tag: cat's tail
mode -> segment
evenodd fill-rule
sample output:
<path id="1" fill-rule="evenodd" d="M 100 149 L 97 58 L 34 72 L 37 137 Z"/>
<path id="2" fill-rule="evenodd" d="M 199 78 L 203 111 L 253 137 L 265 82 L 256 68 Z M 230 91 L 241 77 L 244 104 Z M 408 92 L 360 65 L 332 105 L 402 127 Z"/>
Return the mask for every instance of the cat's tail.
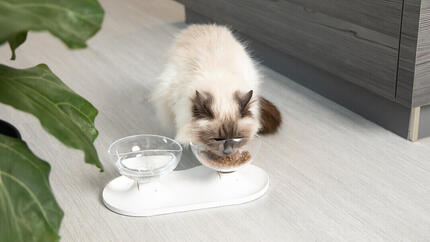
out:
<path id="1" fill-rule="evenodd" d="M 282 117 L 280 112 L 275 105 L 266 99 L 260 96 L 259 102 L 260 108 L 260 119 L 261 127 L 258 133 L 262 135 L 273 134 L 277 132 L 282 122 Z"/>

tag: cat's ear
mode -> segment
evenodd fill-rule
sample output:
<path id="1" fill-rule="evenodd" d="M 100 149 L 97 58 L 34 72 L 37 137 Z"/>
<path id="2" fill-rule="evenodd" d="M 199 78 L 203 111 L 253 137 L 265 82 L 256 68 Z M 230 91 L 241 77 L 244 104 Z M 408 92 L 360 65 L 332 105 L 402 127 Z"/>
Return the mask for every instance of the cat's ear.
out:
<path id="1" fill-rule="evenodd" d="M 239 105 L 239 111 L 242 117 L 248 116 L 252 115 L 250 111 L 249 110 L 249 105 L 253 94 L 253 90 L 251 90 L 245 94 L 236 94 L 236 99 Z"/>
<path id="2" fill-rule="evenodd" d="M 192 100 L 193 105 L 192 106 L 192 116 L 197 119 L 213 119 L 214 117 L 211 107 L 213 100 L 212 96 L 208 93 L 200 93 L 200 92 L 196 90 L 195 96 Z"/>

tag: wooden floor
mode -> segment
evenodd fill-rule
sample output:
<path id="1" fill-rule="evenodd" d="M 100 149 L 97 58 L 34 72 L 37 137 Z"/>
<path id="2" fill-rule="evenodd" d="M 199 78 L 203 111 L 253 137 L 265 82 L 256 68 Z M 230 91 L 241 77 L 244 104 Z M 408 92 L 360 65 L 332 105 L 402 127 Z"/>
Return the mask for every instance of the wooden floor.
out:
<path id="1" fill-rule="evenodd" d="M 262 92 L 281 109 L 285 122 L 279 135 L 263 138 L 262 150 L 254 162 L 270 174 L 271 185 L 267 194 L 257 201 L 244 205 L 144 218 L 135 218 L 118 215 L 106 209 L 102 204 L 100 194 L 105 184 L 118 175 L 108 158 L 106 151 L 110 143 L 121 137 L 134 134 L 162 132 L 147 100 L 163 61 L 163 57 L 175 34 L 185 27 L 183 7 L 175 2 L 163 0 L 102 0 L 107 14 L 101 32 L 89 42 L 89 49 L 70 52 L 60 41 L 44 33 L 31 33 L 26 42 L 17 52 L 17 62 L 8 61 L 9 51 L 6 45 L 0 48 L 0 62 L 17 67 L 28 67 L 44 62 L 74 90 L 91 101 L 101 111 L 95 121 L 100 133 L 95 144 L 106 171 L 100 174 L 95 167 L 84 164 L 82 152 L 67 148 L 41 129 L 36 118 L 0 104 L 0 117 L 16 125 L 34 153 L 52 164 L 51 183 L 59 203 L 65 212 L 60 234 L 64 241 L 430 241 L 430 139 L 411 143 L 264 67 L 265 80 Z M 187 150 L 178 168 L 184 169 L 198 164 Z"/>

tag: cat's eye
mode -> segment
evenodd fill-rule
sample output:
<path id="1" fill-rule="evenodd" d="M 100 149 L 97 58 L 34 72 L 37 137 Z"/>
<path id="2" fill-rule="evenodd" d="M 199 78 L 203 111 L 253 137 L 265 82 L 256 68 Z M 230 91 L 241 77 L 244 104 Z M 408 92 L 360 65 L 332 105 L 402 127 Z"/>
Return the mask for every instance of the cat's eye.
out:
<path id="1" fill-rule="evenodd" d="M 245 137 L 235 137 L 230 140 L 232 140 L 237 142 L 244 138 Z M 224 141 L 227 139 L 223 138 L 212 138 L 212 140 L 220 142 L 218 141 Z"/>

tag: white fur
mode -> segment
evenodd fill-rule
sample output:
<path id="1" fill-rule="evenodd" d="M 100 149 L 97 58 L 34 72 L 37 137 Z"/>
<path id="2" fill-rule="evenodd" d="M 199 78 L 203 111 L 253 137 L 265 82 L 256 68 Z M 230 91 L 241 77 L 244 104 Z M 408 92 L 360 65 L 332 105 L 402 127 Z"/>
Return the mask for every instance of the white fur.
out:
<path id="1" fill-rule="evenodd" d="M 193 133 L 193 127 L 207 121 L 200 120 L 193 123 L 192 116 L 192 99 L 197 91 L 202 92 L 208 92 L 213 96 L 214 102 L 213 108 L 215 113 L 227 117 L 237 111 L 237 104 L 232 95 L 237 91 L 245 93 L 253 89 L 253 100 L 250 110 L 255 118 L 246 118 L 238 121 L 253 126 L 253 132 L 256 133 L 260 125 L 258 121 L 259 114 L 258 101 L 259 74 L 255 64 L 246 51 L 245 47 L 234 37 L 229 29 L 223 26 L 213 25 L 191 25 L 179 34 L 170 50 L 164 69 L 159 78 L 159 82 L 152 96 L 159 120 L 166 129 L 176 129 L 176 139 L 185 145 L 194 140 Z"/>

